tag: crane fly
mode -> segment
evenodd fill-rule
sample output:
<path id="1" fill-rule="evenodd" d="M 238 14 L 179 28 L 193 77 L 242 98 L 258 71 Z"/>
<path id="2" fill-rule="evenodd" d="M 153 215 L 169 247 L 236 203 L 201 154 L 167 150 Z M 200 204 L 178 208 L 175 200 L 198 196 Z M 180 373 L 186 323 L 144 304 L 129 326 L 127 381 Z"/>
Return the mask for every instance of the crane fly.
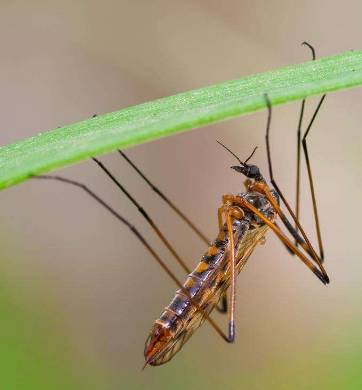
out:
<path id="1" fill-rule="evenodd" d="M 246 177 L 244 191 L 236 195 L 224 195 L 217 214 L 219 231 L 216 239 L 211 243 L 195 225 L 167 196 L 147 178 L 141 170 L 121 150 L 117 151 L 135 170 L 143 179 L 190 227 L 208 247 L 206 253 L 192 272 L 146 211 L 98 158 L 92 159 L 136 207 L 182 268 L 188 275 L 184 284 L 177 278 L 136 227 L 129 222 L 85 184 L 59 176 L 34 176 L 34 178 L 56 180 L 79 187 L 105 208 L 122 223 L 128 227 L 179 288 L 174 297 L 155 322 L 146 341 L 144 353 L 146 365 L 158 366 L 171 360 L 203 322 L 207 321 L 226 342 L 232 343 L 235 339 L 235 319 L 236 278 L 245 265 L 256 246 L 265 242 L 265 236 L 268 230 L 273 231 L 290 253 L 298 258 L 314 273 L 323 284 L 329 284 L 329 278 L 323 266 L 324 255 L 311 167 L 306 140 L 318 112 L 325 98 L 322 96 L 302 137 L 302 126 L 305 104 L 305 98 L 302 102 L 297 131 L 297 172 L 295 213 L 287 201 L 274 178 L 271 157 L 271 150 L 269 141 L 272 111 L 271 102 L 267 93 L 264 97 L 268 111 L 266 130 L 266 146 L 271 187 L 267 182 L 257 165 L 248 164 L 256 149 L 244 162 L 225 145 L 218 141 L 221 146 L 225 149 L 239 162 L 230 168 Z M 317 254 L 299 221 L 299 206 L 301 145 L 305 157 L 313 205 L 313 210 L 318 242 L 319 255 Z M 210 316 L 214 308 L 228 314 L 228 329 L 225 333 Z M 292 237 L 294 242 L 283 232 L 277 223 L 278 218 Z M 291 221 L 281 208 L 282 203 L 291 217 Z M 312 51 L 313 60 L 316 56 L 313 47 L 304 42 Z"/>

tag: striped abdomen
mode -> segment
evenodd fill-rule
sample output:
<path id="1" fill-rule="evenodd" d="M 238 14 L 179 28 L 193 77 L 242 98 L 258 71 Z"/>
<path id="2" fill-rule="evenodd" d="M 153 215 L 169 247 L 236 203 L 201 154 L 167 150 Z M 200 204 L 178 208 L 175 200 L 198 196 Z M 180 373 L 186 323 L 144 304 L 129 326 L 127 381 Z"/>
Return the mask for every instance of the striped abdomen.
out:
<path id="1" fill-rule="evenodd" d="M 177 291 L 175 296 L 155 323 L 145 346 L 145 357 L 150 365 L 159 365 L 167 362 L 178 352 L 193 333 L 205 320 L 205 313 L 210 313 L 219 301 L 222 294 L 230 286 L 230 265 L 228 253 L 229 236 L 225 228 L 210 247 L 194 271 L 188 276 L 184 285 L 184 289 L 187 293 L 181 290 Z M 267 229 L 266 225 L 254 227 L 250 225 L 249 219 L 244 218 L 240 220 L 235 220 L 233 224 L 234 232 L 235 251 L 237 264 L 237 273 L 240 272 L 254 248 L 263 238 Z M 190 302 L 189 295 L 193 302 L 197 304 L 201 311 Z"/>

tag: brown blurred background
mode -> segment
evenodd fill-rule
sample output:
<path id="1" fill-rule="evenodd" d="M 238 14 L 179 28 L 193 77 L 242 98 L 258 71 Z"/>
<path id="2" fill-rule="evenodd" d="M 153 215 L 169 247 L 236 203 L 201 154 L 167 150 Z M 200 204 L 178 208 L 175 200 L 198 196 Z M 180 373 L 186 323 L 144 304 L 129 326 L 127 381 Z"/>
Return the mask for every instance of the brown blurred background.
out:
<path id="1" fill-rule="evenodd" d="M 1 243 L 6 277 L 23 291 L 22 305 L 47 313 L 52 334 L 49 344 L 49 359 L 55 358 L 59 347 L 69 359 L 83 388 L 115 389 L 120 388 L 191 388 L 230 389 L 361 388 L 360 363 L 362 358 L 361 305 L 362 279 L 360 222 L 361 178 L 361 88 L 328 95 L 310 138 L 310 152 L 314 170 L 330 286 L 325 287 L 302 265 L 290 256 L 271 233 L 266 245 L 257 249 L 238 281 L 237 322 L 237 343 L 232 346 L 224 344 L 207 325 L 198 331 L 179 355 L 166 366 L 139 372 L 143 362 L 143 345 L 153 321 L 173 296 L 175 287 L 129 232 L 82 192 L 58 183 L 28 182 L 1 192 Z M 1 144 L 9 143 L 45 130 L 171 94 L 307 60 L 311 54 L 299 44 L 305 40 L 316 46 L 318 57 L 361 48 L 361 3 L 357 1 L 206 1 L 62 1 L 2 1 L 0 7 L 0 31 L 1 53 L 0 68 Z M 242 179 L 228 168 L 234 161 L 214 141 L 219 138 L 241 156 L 247 156 L 256 144 L 259 148 L 253 160 L 266 171 L 264 136 L 266 115 L 265 111 L 132 148 L 127 154 L 212 238 L 217 232 L 216 211 L 223 193 L 241 191 Z M 190 265 L 196 264 L 205 247 L 146 186 L 117 154 L 102 158 L 151 214 Z M 299 103 L 275 108 L 272 129 L 274 168 L 282 188 L 293 203 L 295 175 L 295 137 L 299 108 Z M 138 226 L 165 259 L 172 260 L 134 209 L 91 161 L 61 170 L 62 175 L 87 183 Z M 315 237 L 309 192 L 305 179 L 303 185 L 302 222 Z M 311 113 L 317 100 L 311 99 L 307 113 Z M 225 319 L 216 314 L 215 318 L 225 324 Z M 181 279 L 185 276 L 174 266 Z"/>

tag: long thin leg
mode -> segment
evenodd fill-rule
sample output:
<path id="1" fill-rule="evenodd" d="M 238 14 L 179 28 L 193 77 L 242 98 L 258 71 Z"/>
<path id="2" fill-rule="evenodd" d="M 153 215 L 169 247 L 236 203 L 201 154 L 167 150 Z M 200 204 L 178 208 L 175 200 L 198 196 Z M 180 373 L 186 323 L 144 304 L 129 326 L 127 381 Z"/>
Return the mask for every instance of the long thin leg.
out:
<path id="1" fill-rule="evenodd" d="M 300 167 L 301 145 L 301 131 L 303 118 L 306 99 L 303 99 L 302 101 L 300 114 L 298 123 L 297 136 L 297 163 L 296 186 L 296 197 L 295 214 L 298 221 L 300 220 L 299 215 L 300 217 Z M 307 46 L 311 50 L 312 56 L 312 60 L 316 60 L 315 49 L 308 42 L 304 42 L 301 44 Z M 299 240 L 295 239 L 295 245 L 298 246 L 298 241 Z M 295 223 L 295 231 L 298 232 L 298 228 Z"/>
<path id="2" fill-rule="evenodd" d="M 59 176 L 41 175 L 43 176 L 32 176 L 36 179 L 43 179 L 59 181 L 68 184 L 75 186 L 83 190 L 106 209 L 123 224 L 128 227 L 152 256 L 169 276 L 190 300 L 191 303 L 200 311 L 204 314 L 206 319 L 220 336 L 226 341 L 229 342 L 229 338 L 221 329 L 197 303 L 193 299 L 183 285 L 158 255 L 147 241 L 134 225 L 133 225 L 123 217 L 88 187 L 82 183 Z"/>
<path id="3" fill-rule="evenodd" d="M 268 109 L 268 115 L 266 133 L 266 143 L 268 163 L 270 180 L 273 186 L 277 192 L 280 197 L 282 201 L 285 205 L 289 213 L 292 217 L 297 227 L 301 233 L 305 242 L 308 246 L 310 251 L 313 258 L 320 266 L 321 260 L 316 253 L 308 238 L 286 199 L 279 188 L 274 178 L 273 173 L 271 158 L 270 145 L 269 138 L 271 119 L 272 112 L 271 109 L 271 103 L 269 99 L 268 95 L 264 95 L 266 100 Z M 297 239 L 300 245 L 303 245 L 303 242 L 298 240 L 298 235 L 294 235 L 295 231 L 293 227 L 286 218 L 283 218 L 281 213 L 280 215 L 283 223 L 291 234 Z"/>
<path id="4" fill-rule="evenodd" d="M 225 205 L 224 208 L 224 214 L 226 218 L 226 224 L 228 232 L 229 240 L 230 262 L 231 278 L 230 286 L 229 309 L 229 313 L 228 340 L 231 344 L 235 339 L 235 313 L 236 291 L 236 267 L 235 248 L 233 226 L 233 218 L 238 218 L 239 219 L 243 217 L 243 212 L 238 208 Z"/>
<path id="5" fill-rule="evenodd" d="M 325 275 L 295 246 L 276 225 L 267 218 L 257 209 L 251 204 L 244 199 L 240 197 L 235 197 L 234 200 L 235 203 L 250 210 L 261 219 L 264 223 L 268 225 L 283 243 L 288 246 L 307 267 L 325 284 L 329 283 L 329 278 Z"/>
<path id="6" fill-rule="evenodd" d="M 228 303 L 227 292 L 224 292 L 221 297 L 219 304 L 216 307 L 216 308 L 219 312 L 224 314 L 227 313 L 228 309 Z M 223 205 L 222 207 L 218 208 L 218 216 L 217 214 L 218 220 L 218 224 L 219 232 L 222 233 L 224 232 L 223 212 L 224 208 Z"/>
<path id="7" fill-rule="evenodd" d="M 235 338 L 235 318 L 234 320 L 235 312 L 236 290 L 236 269 L 235 250 L 233 233 L 232 222 L 232 218 L 231 209 L 227 213 L 227 217 L 226 219 L 229 237 L 230 249 L 230 263 L 231 275 L 230 294 L 229 303 L 230 301 L 229 313 L 229 317 L 228 336 L 230 342 L 234 342 Z"/>
<path id="8" fill-rule="evenodd" d="M 166 238 L 145 210 L 125 188 L 115 177 L 104 165 L 103 163 L 96 158 L 93 157 L 93 159 L 97 164 L 107 175 L 116 185 L 127 197 L 136 207 L 141 214 L 146 220 L 161 240 L 169 250 L 179 264 L 184 270 L 188 275 L 191 271 L 186 264 L 181 258 L 171 244 Z"/>
<path id="9" fill-rule="evenodd" d="M 268 186 L 264 186 L 264 193 L 271 204 L 283 221 L 285 220 L 290 226 L 289 222 L 286 218 L 286 217 L 272 195 L 267 187 Z M 308 244 L 307 243 L 303 241 L 301 245 L 306 252 L 310 255 L 312 260 L 317 264 L 323 275 L 326 280 L 328 280 L 328 277 L 326 272 L 321 262 L 318 257 L 314 257 L 312 252 L 311 254 L 310 249 L 310 247 L 306 245 Z M 298 237 L 297 233 L 294 237 Z M 293 228 L 292 233 L 293 231 L 295 232 Z M 301 231 L 302 233 L 302 228 Z"/>
<path id="10" fill-rule="evenodd" d="M 259 184 L 258 187 L 259 191 L 265 194 L 265 195 L 279 216 L 289 232 L 303 249 L 305 250 L 312 259 L 314 261 L 319 265 L 322 263 L 316 259 L 310 247 L 303 239 L 298 233 L 296 229 L 292 226 L 288 219 L 270 192 L 270 191 L 266 184 Z M 274 224 L 277 226 L 277 223 Z"/>
<path id="11" fill-rule="evenodd" d="M 312 198 L 313 208 L 314 217 L 317 235 L 319 249 L 319 253 L 321 261 L 325 260 L 324 259 L 324 252 L 321 234 L 319 219 L 318 214 L 317 203 L 316 199 L 313 179 L 310 161 L 309 158 L 307 144 L 306 140 L 311 128 L 313 123 L 326 96 L 327 95 L 323 95 L 319 102 L 317 107 L 309 124 L 304 134 L 302 141 L 303 149 L 307 167 L 308 176 Z"/>
<path id="12" fill-rule="evenodd" d="M 123 151 L 119 150 L 118 151 L 121 155 L 134 169 L 144 180 L 156 194 L 160 196 L 179 216 L 199 237 L 203 241 L 208 245 L 210 241 L 207 238 L 195 225 L 176 205 L 157 187 L 148 179 L 145 175 L 127 156 Z"/>
<path id="13" fill-rule="evenodd" d="M 301 145 L 301 130 L 303 117 L 304 113 L 305 103 L 305 99 L 302 100 L 302 101 L 300 114 L 298 123 L 297 136 L 297 162 L 296 183 L 296 196 L 295 213 L 297 220 L 299 220 L 300 212 L 300 167 Z M 295 239 L 295 245 L 298 246 L 298 241 L 299 240 Z M 298 233 L 298 228 L 296 224 L 295 225 L 295 229 Z"/>
<path id="14" fill-rule="evenodd" d="M 301 145 L 303 142 L 303 151 L 305 156 L 312 199 L 313 205 L 313 210 L 318 242 L 319 252 L 319 257 L 323 263 L 324 257 L 324 253 L 321 235 L 315 194 L 314 187 L 309 159 L 306 141 L 306 137 L 310 129 L 322 103 L 326 95 L 323 95 L 316 109 L 304 135 L 302 140 L 301 134 L 301 130 L 304 111 L 305 103 L 305 99 L 303 99 L 301 109 L 298 126 L 297 137 L 297 164 L 296 187 L 296 205 L 295 214 L 298 221 L 300 220 L 300 167 Z M 315 49 L 307 42 L 303 42 L 302 44 L 308 47 L 311 51 L 313 60 L 317 59 L 316 58 Z M 295 224 L 295 231 L 298 232 L 298 228 Z M 295 245 L 298 246 L 298 240 L 295 240 Z"/>

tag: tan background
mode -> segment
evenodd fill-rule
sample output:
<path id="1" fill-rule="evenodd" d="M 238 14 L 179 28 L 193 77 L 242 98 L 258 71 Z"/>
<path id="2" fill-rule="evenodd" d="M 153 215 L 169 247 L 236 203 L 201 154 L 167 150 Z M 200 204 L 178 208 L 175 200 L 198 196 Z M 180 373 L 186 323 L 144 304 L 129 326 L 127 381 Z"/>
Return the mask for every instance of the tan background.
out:
<path id="1" fill-rule="evenodd" d="M 40 307 L 49 300 L 59 331 L 68 341 L 80 375 L 86 377 L 102 373 L 104 380 L 101 388 L 192 388 L 199 383 L 215 388 L 311 388 L 321 383 L 334 384 L 333 375 L 348 375 L 336 368 L 355 364 L 355 354 L 361 356 L 361 294 L 362 290 L 361 239 L 361 89 L 328 95 L 310 139 L 310 150 L 314 168 L 326 254 L 326 266 L 332 282 L 326 289 L 306 268 L 290 257 L 274 236 L 270 234 L 266 245 L 257 249 L 244 273 L 238 278 L 237 341 L 234 346 L 225 345 L 206 325 L 199 331 L 180 354 L 166 367 L 139 372 L 143 359 L 143 345 L 153 321 L 172 297 L 175 288 L 131 234 L 82 192 L 58 183 L 28 182 L 1 193 L 1 230 L 3 251 L 16 271 L 9 274 L 31 294 L 34 286 L 41 286 L 47 294 L 39 294 L 29 303 Z M 1 143 L 8 143 L 57 126 L 78 121 L 97 113 L 108 112 L 156 98 L 306 60 L 310 53 L 299 45 L 304 39 L 314 44 L 319 57 L 361 48 L 360 2 L 356 1 L 224 1 L 106 1 L 101 2 L 1 1 L 0 16 L 0 70 Z M 265 112 L 260 113 L 133 148 L 127 154 L 212 238 L 216 233 L 216 211 L 223 193 L 241 191 L 243 179 L 228 168 L 234 162 L 214 141 L 219 138 L 244 158 L 258 144 L 254 161 L 266 171 L 266 159 L 264 146 Z M 152 215 L 190 265 L 197 262 L 204 249 L 202 244 L 159 200 L 116 154 L 102 158 Z M 292 104 L 274 109 L 272 147 L 277 177 L 289 198 L 294 200 L 295 133 L 299 104 Z M 138 226 L 166 259 L 172 260 L 138 214 L 91 161 L 62 170 L 61 174 L 87 183 Z M 303 223 L 314 234 L 309 195 L 306 185 L 303 194 Z"/>

